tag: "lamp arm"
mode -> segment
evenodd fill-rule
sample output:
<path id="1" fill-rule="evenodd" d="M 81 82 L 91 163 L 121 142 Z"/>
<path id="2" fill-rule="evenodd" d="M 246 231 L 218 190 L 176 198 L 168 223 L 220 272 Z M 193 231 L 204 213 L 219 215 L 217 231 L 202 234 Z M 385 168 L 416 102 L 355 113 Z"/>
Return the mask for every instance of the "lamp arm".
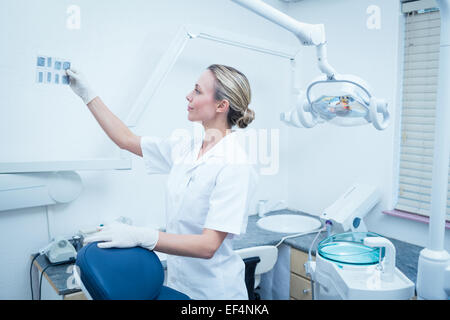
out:
<path id="1" fill-rule="evenodd" d="M 303 45 L 314 45 L 316 46 L 325 42 L 325 33 L 323 24 L 309 24 L 300 22 L 267 4 L 260 0 L 232 0 L 232 1 L 257 14 L 265 18 L 294 33 Z"/>
<path id="2" fill-rule="evenodd" d="M 294 34 L 304 46 L 317 46 L 317 56 L 319 69 L 325 74 L 327 75 L 328 79 L 334 79 L 336 72 L 327 61 L 327 47 L 325 33 L 325 29 L 323 24 L 309 24 L 300 22 L 260 0 L 232 0 L 232 1 L 253 12 L 286 29 Z"/>
<path id="3" fill-rule="evenodd" d="M 327 56 L 327 44 L 326 42 L 321 44 L 316 47 L 318 64 L 319 68 L 321 72 L 327 75 L 328 80 L 334 80 L 337 73 L 335 69 L 328 63 Z"/>

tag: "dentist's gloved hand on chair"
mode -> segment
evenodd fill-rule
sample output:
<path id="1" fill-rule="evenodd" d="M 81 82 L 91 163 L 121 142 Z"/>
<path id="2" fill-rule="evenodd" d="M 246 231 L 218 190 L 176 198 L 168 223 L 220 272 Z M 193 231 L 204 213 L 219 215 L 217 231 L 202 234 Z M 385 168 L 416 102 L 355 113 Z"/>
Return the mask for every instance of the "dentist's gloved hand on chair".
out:
<path id="1" fill-rule="evenodd" d="M 155 229 L 142 227 L 131 226 L 131 225 L 115 222 L 108 226 L 106 226 L 96 234 L 89 237 L 85 238 L 84 243 L 95 242 L 101 242 L 97 244 L 99 248 L 127 248 L 139 246 L 149 250 L 153 250 L 157 243 L 159 235 L 159 231 Z"/>
<path id="2" fill-rule="evenodd" d="M 66 70 L 66 74 L 70 77 L 70 86 L 74 93 L 78 95 L 83 101 L 86 105 L 90 102 L 97 96 L 90 86 L 84 75 L 80 72 L 73 68 Z"/>

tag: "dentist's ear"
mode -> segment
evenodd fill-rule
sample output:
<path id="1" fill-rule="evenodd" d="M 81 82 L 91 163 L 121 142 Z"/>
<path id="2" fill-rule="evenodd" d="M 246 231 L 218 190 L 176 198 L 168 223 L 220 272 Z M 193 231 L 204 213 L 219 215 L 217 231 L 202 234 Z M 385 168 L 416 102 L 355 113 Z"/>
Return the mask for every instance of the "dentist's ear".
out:
<path id="1" fill-rule="evenodd" d="M 217 107 L 217 111 L 222 112 L 227 112 L 229 109 L 229 101 L 224 99 L 225 100 L 223 100 L 219 103 Z"/>

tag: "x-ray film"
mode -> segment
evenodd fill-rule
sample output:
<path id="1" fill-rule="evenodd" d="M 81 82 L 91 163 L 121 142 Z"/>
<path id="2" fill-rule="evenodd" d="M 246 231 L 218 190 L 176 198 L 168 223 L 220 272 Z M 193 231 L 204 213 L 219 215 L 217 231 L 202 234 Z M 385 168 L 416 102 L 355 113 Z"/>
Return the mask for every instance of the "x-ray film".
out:
<path id="1" fill-rule="evenodd" d="M 44 73 L 41 71 L 37 71 L 36 76 L 36 82 L 39 83 L 43 83 L 44 77 Z"/>
<path id="2" fill-rule="evenodd" d="M 43 57 L 38 57 L 37 60 L 37 66 L 40 67 L 45 67 L 45 58 Z"/>
<path id="3" fill-rule="evenodd" d="M 62 77 L 62 84 L 70 84 L 70 81 L 69 76 L 65 75 Z"/>
<path id="4" fill-rule="evenodd" d="M 41 55 L 37 55 L 36 66 L 36 83 L 44 84 L 66 85 L 70 84 L 70 78 L 66 74 L 66 70 L 71 68 L 71 62 L 66 59 L 62 59 L 57 57 L 52 57 Z"/>

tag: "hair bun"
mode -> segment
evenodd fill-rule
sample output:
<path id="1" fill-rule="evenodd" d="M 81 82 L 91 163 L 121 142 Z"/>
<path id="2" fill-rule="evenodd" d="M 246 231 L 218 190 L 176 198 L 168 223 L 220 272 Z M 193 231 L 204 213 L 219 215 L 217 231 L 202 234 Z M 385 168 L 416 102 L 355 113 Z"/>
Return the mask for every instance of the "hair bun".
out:
<path id="1" fill-rule="evenodd" d="M 246 108 L 241 118 L 238 119 L 236 124 L 237 124 L 239 128 L 245 128 L 254 120 L 255 116 L 255 112 L 249 108 Z"/>

